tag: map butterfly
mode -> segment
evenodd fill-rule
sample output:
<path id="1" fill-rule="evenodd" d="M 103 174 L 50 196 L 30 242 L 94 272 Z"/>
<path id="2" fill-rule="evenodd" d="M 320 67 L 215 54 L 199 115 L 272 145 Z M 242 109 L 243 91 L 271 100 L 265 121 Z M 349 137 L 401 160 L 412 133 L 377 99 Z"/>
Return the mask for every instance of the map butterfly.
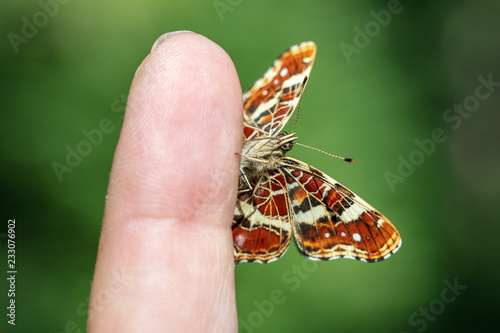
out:
<path id="1" fill-rule="evenodd" d="M 293 232 L 295 242 L 301 254 L 312 260 L 330 260 L 340 258 L 347 258 L 370 262 L 376 262 L 387 258 L 397 251 L 401 245 L 401 236 L 388 219 L 351 191 L 324 173 L 305 163 L 284 155 L 291 149 L 296 135 L 281 131 L 298 105 L 308 79 L 316 53 L 316 45 L 309 41 L 291 48 L 279 57 L 264 75 L 244 95 L 244 132 L 238 192 L 232 226 L 235 262 L 254 262 L 267 263 L 279 259 L 287 250 Z"/>

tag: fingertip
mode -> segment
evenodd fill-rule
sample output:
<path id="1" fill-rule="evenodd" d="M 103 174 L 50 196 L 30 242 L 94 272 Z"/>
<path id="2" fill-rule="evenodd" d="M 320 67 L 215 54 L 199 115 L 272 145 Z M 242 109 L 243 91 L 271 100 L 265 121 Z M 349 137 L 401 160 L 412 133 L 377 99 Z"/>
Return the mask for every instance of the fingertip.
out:
<path id="1" fill-rule="evenodd" d="M 182 208 L 177 211 L 203 211 L 200 206 L 217 208 L 210 202 L 227 202 L 225 209 L 234 205 L 233 194 L 224 189 L 236 188 L 239 160 L 235 153 L 241 151 L 242 111 L 242 94 L 236 71 L 230 58 L 222 48 L 203 36 L 190 32 L 178 32 L 160 38 L 152 53 L 145 59 L 135 77 L 130 92 L 125 120 L 115 158 L 116 165 L 126 166 L 128 185 L 135 187 L 126 191 L 126 195 L 133 195 L 135 204 L 130 209 L 147 206 L 150 214 L 163 216 L 172 206 Z M 158 199 L 158 203 L 145 202 L 141 199 L 153 195 Z"/>

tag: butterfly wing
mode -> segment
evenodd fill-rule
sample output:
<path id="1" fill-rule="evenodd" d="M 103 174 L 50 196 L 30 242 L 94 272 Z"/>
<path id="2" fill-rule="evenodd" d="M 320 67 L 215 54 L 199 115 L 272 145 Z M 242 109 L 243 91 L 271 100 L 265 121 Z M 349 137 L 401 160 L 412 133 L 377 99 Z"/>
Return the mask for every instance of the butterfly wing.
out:
<path id="1" fill-rule="evenodd" d="M 349 190 L 322 172 L 300 161 L 291 158 L 281 157 L 276 170 L 269 169 L 261 174 L 259 170 L 253 170 L 249 181 L 244 172 L 240 172 L 240 185 L 232 226 L 234 246 L 235 263 L 256 261 L 264 263 L 276 260 L 284 254 L 290 242 L 290 234 L 292 228 L 300 252 L 306 257 L 313 260 L 329 260 L 339 258 L 349 258 L 372 262 L 383 260 L 397 251 L 401 244 L 400 235 L 387 218 Z M 273 66 L 244 95 L 244 140 L 269 138 L 281 131 L 295 109 L 299 102 L 313 64 L 317 46 L 310 41 L 291 48 L 276 60 Z M 246 158 L 254 157 L 249 147 Z"/>
<path id="2" fill-rule="evenodd" d="M 312 42 L 305 42 L 291 48 L 279 57 L 263 76 L 247 91 L 243 94 L 244 106 L 244 123 L 252 127 L 259 128 L 268 134 L 277 133 L 282 129 L 288 120 L 298 104 L 306 83 L 313 64 L 316 52 L 316 45 Z"/>
<path id="3" fill-rule="evenodd" d="M 239 193 L 236 204 L 232 227 L 235 259 L 235 263 L 256 261 L 264 263 L 276 260 L 284 254 L 289 245 L 291 232 L 289 202 L 286 180 L 280 170 L 276 170 L 275 175 L 263 175 L 258 184 L 250 184 L 252 188 Z M 291 48 L 278 58 L 273 65 L 244 95 L 244 140 L 267 137 L 280 131 L 286 123 L 297 106 L 305 86 L 314 61 L 316 50 L 315 44 L 311 42 L 306 42 Z"/>
<path id="4" fill-rule="evenodd" d="M 280 168 L 286 179 L 291 209 L 291 217 L 295 241 L 300 252 L 306 257 L 313 260 L 330 260 L 340 258 L 348 258 L 371 262 L 380 261 L 387 258 L 397 251 L 401 244 L 401 238 L 398 232 L 388 219 L 358 196 L 322 172 L 300 161 L 290 158 L 283 158 L 280 163 Z"/>
<path id="5" fill-rule="evenodd" d="M 281 172 L 277 172 L 276 174 L 261 180 L 252 190 L 240 192 L 238 196 L 234 214 L 232 227 L 235 263 L 255 261 L 265 263 L 279 259 L 285 252 L 290 242 L 291 230 L 288 202 L 289 203 L 285 177 Z"/>

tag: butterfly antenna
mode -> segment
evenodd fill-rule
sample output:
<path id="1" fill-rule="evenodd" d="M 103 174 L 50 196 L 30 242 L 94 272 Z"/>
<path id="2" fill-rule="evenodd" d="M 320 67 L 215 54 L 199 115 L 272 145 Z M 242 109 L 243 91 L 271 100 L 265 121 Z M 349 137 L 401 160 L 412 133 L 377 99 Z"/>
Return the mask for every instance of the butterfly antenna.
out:
<path id="1" fill-rule="evenodd" d="M 241 157 L 246 158 L 246 159 L 258 162 L 268 164 L 271 162 L 268 160 L 263 159 L 249 156 L 239 153 L 235 153 L 235 154 L 240 156 Z"/>
<path id="2" fill-rule="evenodd" d="M 301 99 L 299 99 L 299 101 L 296 110 L 297 108 L 296 116 L 292 129 L 291 133 L 295 133 L 295 129 L 298 119 L 300 108 L 301 103 Z"/>
<path id="3" fill-rule="evenodd" d="M 300 96 L 297 107 L 297 111 L 295 121 L 293 126 L 292 129 L 291 133 L 295 133 L 295 128 L 298 120 L 301 103 L 302 96 Z M 302 83 L 301 90 L 303 90 L 300 93 L 301 95 L 303 92 L 308 79 L 308 76 L 305 76 L 303 81 Z"/>
<path id="4" fill-rule="evenodd" d="M 260 137 L 256 138 L 248 139 L 243 140 L 244 144 L 245 142 L 256 141 L 269 140 L 274 137 L 272 136 L 268 137 Z"/>
<path id="5" fill-rule="evenodd" d="M 332 157 L 340 159 L 347 162 L 354 162 L 354 160 L 350 158 L 347 158 L 331 154 L 319 149 L 312 147 L 299 143 L 296 142 L 293 144 L 305 147 L 322 153 Z"/>

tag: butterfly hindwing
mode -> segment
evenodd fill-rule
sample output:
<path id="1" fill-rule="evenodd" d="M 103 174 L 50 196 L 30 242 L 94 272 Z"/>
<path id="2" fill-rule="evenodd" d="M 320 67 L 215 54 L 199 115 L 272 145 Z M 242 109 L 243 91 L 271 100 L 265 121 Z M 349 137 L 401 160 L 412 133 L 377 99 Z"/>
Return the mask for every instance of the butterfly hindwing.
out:
<path id="1" fill-rule="evenodd" d="M 243 191 L 238 194 L 233 221 L 232 228 L 235 258 L 235 263 L 256 261 L 264 263 L 280 258 L 285 252 L 288 247 L 290 241 L 291 231 L 289 211 L 289 202 L 285 176 L 278 171 L 275 175 L 265 178 L 251 190 Z"/>
<path id="2" fill-rule="evenodd" d="M 301 253 L 309 259 L 318 260 L 330 260 L 338 258 L 348 258 L 371 262 L 383 260 L 397 251 L 401 244 L 401 239 L 398 232 L 388 219 L 359 197 L 342 185 L 320 171 L 300 161 L 290 158 L 283 158 L 280 167 L 286 178 L 292 215 L 292 222 L 295 241 Z"/>

